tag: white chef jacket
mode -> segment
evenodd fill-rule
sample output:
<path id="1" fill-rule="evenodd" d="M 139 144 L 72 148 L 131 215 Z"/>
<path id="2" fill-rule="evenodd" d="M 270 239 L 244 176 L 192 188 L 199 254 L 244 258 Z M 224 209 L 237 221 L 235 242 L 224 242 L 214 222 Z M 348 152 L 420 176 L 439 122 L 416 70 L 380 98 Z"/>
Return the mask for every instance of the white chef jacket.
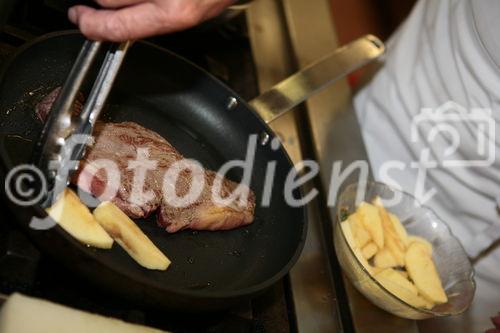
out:
<path id="1" fill-rule="evenodd" d="M 389 41 L 387 53 L 383 60 L 384 64 L 372 81 L 357 94 L 354 102 L 368 154 L 376 179 L 398 185 L 406 191 L 416 195 L 435 211 L 451 228 L 471 257 L 476 257 L 489 247 L 494 247 L 474 265 L 478 286 L 475 300 L 470 312 L 474 327 L 456 327 L 454 332 L 465 331 L 478 332 L 492 326 L 488 318 L 500 311 L 500 245 L 494 246 L 495 239 L 500 239 L 500 136 L 498 124 L 500 120 L 500 0 L 420 0 L 407 20 Z M 425 178 L 425 191 L 436 191 L 429 200 L 417 187 L 418 172 L 415 164 L 427 153 L 431 162 Z M 382 171 L 389 161 L 399 161 L 399 165 L 388 172 Z"/>

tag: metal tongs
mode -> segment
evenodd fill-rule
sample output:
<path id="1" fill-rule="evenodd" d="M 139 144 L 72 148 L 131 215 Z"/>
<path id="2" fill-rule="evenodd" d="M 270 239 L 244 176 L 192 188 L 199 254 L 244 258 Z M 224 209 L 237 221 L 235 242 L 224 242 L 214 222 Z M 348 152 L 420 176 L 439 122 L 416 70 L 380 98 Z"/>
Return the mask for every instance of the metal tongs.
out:
<path id="1" fill-rule="evenodd" d="M 131 42 L 126 42 L 119 44 L 111 44 L 106 54 L 99 72 L 80 114 L 76 115 L 72 114 L 73 105 L 80 90 L 94 63 L 105 43 L 86 40 L 59 94 L 52 107 L 40 137 L 34 148 L 33 163 L 45 176 L 48 190 L 56 195 L 66 187 L 71 173 L 78 168 L 79 161 L 83 156 L 94 126 L 102 110 Z"/>

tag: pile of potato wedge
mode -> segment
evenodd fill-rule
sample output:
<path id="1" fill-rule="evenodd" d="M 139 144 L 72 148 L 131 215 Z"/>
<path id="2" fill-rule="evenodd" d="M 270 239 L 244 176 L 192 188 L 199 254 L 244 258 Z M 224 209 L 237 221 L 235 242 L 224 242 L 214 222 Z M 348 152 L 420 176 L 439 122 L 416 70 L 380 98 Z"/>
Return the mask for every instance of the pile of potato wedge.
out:
<path id="1" fill-rule="evenodd" d="M 431 309 L 438 304 L 446 303 L 448 299 L 432 258 L 433 247 L 430 242 L 420 237 L 409 235 L 397 216 L 387 211 L 379 197 L 371 203 L 364 202 L 359 205 L 354 213 L 348 216 L 340 225 L 348 244 L 359 261 L 370 274 L 390 292 L 405 302 L 418 308 Z"/>
<path id="2" fill-rule="evenodd" d="M 165 270 L 170 266 L 170 261 L 153 243 L 130 218 L 111 202 L 107 201 L 100 204 L 92 213 L 89 209 L 72 190 L 67 188 L 64 192 L 60 193 L 55 202 L 50 208 L 46 209 L 47 213 L 68 233 L 77 240 L 86 245 L 102 249 L 110 249 L 115 241 L 139 264 L 147 269 L 156 270 Z"/>

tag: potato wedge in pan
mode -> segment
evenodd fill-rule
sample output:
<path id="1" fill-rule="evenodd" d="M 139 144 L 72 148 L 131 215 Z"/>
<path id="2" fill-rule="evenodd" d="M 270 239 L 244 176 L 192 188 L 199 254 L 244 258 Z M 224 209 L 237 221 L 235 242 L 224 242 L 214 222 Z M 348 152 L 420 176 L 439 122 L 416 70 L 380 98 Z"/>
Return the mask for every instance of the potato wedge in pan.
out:
<path id="1" fill-rule="evenodd" d="M 50 208 L 46 209 L 47 213 L 68 233 L 74 238 L 80 242 L 86 245 L 102 249 L 110 249 L 115 241 L 138 263 L 145 268 L 155 270 L 165 270 L 170 266 L 170 261 L 151 241 L 130 218 L 127 217 L 120 209 L 110 202 L 105 202 L 99 205 L 92 214 L 88 208 L 81 201 L 75 192 L 68 188 L 58 196 L 55 203 Z"/>

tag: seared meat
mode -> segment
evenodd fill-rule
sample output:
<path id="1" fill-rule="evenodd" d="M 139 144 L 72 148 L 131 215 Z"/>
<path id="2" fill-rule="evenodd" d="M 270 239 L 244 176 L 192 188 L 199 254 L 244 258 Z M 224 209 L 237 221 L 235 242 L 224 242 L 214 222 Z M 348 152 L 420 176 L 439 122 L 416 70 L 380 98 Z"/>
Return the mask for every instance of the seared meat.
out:
<path id="1" fill-rule="evenodd" d="M 179 208 L 173 207 L 165 203 L 161 205 L 157 215 L 158 224 L 166 228 L 167 232 L 173 232 L 187 228 L 195 230 L 228 230 L 236 228 L 240 226 L 250 224 L 253 220 L 255 204 L 254 194 L 248 188 L 249 194 L 246 204 L 246 208 L 238 206 L 237 202 L 233 202 L 227 205 L 217 205 L 212 201 L 211 190 L 216 177 L 220 177 L 215 172 L 204 170 L 205 185 L 204 189 L 198 199 L 189 206 L 185 208 Z M 227 179 L 222 179 L 221 194 L 222 199 L 228 197 L 236 188 L 239 185 Z M 189 182 L 190 178 L 178 179 L 176 186 L 178 194 L 184 192 L 178 188 L 185 186 L 190 186 L 185 183 Z"/>
<path id="2" fill-rule="evenodd" d="M 108 160 L 116 164 L 117 170 L 120 176 L 120 184 L 116 197 L 100 197 L 104 200 L 111 200 L 131 218 L 140 218 L 147 217 L 158 208 L 161 202 L 161 192 L 162 176 L 159 171 L 163 170 L 160 160 L 165 158 L 173 161 L 178 158 L 182 158 L 172 146 L 156 133 L 148 130 L 134 123 L 97 123 L 94 129 L 94 145 L 88 148 L 85 156 L 81 163 L 79 171 L 74 180 L 80 188 L 96 196 L 101 196 L 108 182 L 108 177 L 112 176 L 105 173 L 104 169 L 97 171 L 90 162 L 98 160 Z M 143 191 L 146 192 L 150 190 L 155 191 L 155 195 L 149 200 L 145 200 L 139 204 L 131 202 L 130 198 L 134 171 L 128 169 L 129 162 L 136 160 L 138 148 L 149 148 L 149 159 L 159 161 L 157 170 L 148 171 Z"/>
<path id="3" fill-rule="evenodd" d="M 213 171 L 201 170 L 205 183 L 197 200 L 185 207 L 175 207 L 169 204 L 169 198 L 163 196 L 163 180 L 165 172 L 175 162 L 183 159 L 182 155 L 160 135 L 133 122 L 121 123 L 97 123 L 94 129 L 94 144 L 89 147 L 77 173 L 71 181 L 84 190 L 103 200 L 111 200 L 131 218 L 145 218 L 158 209 L 157 222 L 169 232 L 190 228 L 196 230 L 226 230 L 249 224 L 253 221 L 255 202 L 254 193 L 246 187 L 248 196 L 242 205 L 237 201 L 221 204 L 212 201 L 212 186 L 216 178 L 221 179 L 220 193 L 219 197 L 226 198 L 237 188 L 238 184 L 219 176 Z M 129 168 L 129 163 L 136 160 L 139 148 L 148 149 L 148 160 L 157 162 L 157 167 L 146 172 L 143 193 L 151 192 L 151 196 L 145 195 L 141 198 L 132 198 L 134 170 Z M 61 89 L 59 86 L 45 97 L 36 107 L 36 114 L 44 122 Z M 193 176 L 189 171 L 179 173 L 176 184 L 172 184 L 178 197 L 183 197 L 191 187 Z M 98 160 L 109 160 L 117 166 L 115 172 L 110 175 L 96 165 Z M 104 192 L 108 183 L 112 183 L 112 176 L 121 175 L 117 191 Z M 74 114 L 79 114 L 83 108 L 84 96 L 80 92 L 73 107 Z"/>
<path id="4" fill-rule="evenodd" d="M 47 119 L 48 115 L 53 104 L 57 98 L 61 90 L 61 87 L 57 87 L 51 92 L 47 95 L 36 105 L 35 109 L 35 113 L 38 118 L 44 123 Z M 73 114 L 76 115 L 80 114 L 83 108 L 83 104 L 85 99 L 83 94 L 80 91 L 77 95 L 75 102 L 73 106 Z"/>
<path id="5" fill-rule="evenodd" d="M 174 207 L 169 204 L 169 198 L 164 197 L 162 189 L 165 172 L 174 162 L 184 159 L 182 155 L 160 135 L 133 122 L 121 123 L 98 123 L 94 130 L 95 143 L 88 150 L 75 180 L 80 188 L 96 196 L 100 196 L 109 177 L 102 170 L 97 173 L 93 172 L 92 162 L 100 159 L 106 159 L 114 161 L 121 175 L 120 185 L 116 196 L 103 199 L 111 200 L 129 216 L 133 218 L 139 218 L 146 217 L 159 208 L 157 219 L 159 225 L 164 227 L 169 233 L 188 228 L 196 230 L 227 230 L 251 223 L 253 219 L 255 204 L 254 194 L 248 189 L 249 195 L 244 205 L 239 206 L 237 201 L 224 205 L 214 203 L 212 199 L 212 184 L 218 175 L 212 171 L 202 170 L 205 183 L 200 195 L 197 199 L 186 207 Z M 136 160 L 139 148 L 147 148 L 149 153 L 148 160 L 157 161 L 157 168 L 147 171 L 143 193 L 150 191 L 154 194 L 151 198 L 140 198 L 142 202 L 132 202 L 131 195 L 134 171 L 128 168 L 130 161 Z M 190 171 L 179 173 L 175 187 L 176 194 L 180 197 L 184 196 L 189 191 L 193 177 Z M 227 198 L 239 184 L 233 182 L 227 179 L 222 179 L 220 198 Z"/>

